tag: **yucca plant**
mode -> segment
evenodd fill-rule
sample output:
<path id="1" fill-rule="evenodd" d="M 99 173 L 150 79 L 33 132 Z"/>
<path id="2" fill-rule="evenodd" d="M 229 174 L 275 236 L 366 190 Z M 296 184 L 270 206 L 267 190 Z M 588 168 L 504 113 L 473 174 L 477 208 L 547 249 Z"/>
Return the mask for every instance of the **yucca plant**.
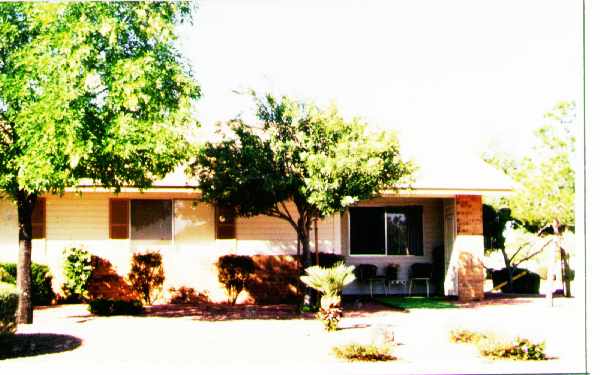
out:
<path id="1" fill-rule="evenodd" d="M 316 266 L 309 267 L 305 270 L 306 275 L 300 277 L 301 281 L 308 286 L 318 291 L 322 294 L 319 312 L 316 317 L 324 323 L 326 331 L 335 331 L 342 316 L 341 299 L 341 294 L 343 287 L 355 280 L 354 270 L 354 266 L 347 266 L 342 262 L 337 262 L 333 267 L 327 268 Z"/>

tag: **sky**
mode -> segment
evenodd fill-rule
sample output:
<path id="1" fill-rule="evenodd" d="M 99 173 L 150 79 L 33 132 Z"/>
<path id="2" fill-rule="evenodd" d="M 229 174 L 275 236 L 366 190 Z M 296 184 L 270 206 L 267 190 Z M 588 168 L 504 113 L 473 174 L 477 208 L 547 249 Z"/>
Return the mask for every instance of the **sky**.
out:
<path id="1" fill-rule="evenodd" d="M 249 89 L 291 96 L 325 106 L 334 102 L 345 117 L 359 116 L 374 127 L 397 130 L 402 148 L 409 153 L 480 153 L 490 149 L 520 155 L 531 146 L 533 130 L 545 123 L 543 116 L 559 100 L 582 102 L 582 23 L 580 2 L 572 0 L 492 0 L 336 1 L 200 0 L 194 18 L 194 22 L 179 29 L 182 50 L 203 90 L 203 96 L 196 106 L 197 115 L 207 132 L 214 123 L 241 115 L 248 118 L 254 115 L 249 99 L 234 92 Z"/>

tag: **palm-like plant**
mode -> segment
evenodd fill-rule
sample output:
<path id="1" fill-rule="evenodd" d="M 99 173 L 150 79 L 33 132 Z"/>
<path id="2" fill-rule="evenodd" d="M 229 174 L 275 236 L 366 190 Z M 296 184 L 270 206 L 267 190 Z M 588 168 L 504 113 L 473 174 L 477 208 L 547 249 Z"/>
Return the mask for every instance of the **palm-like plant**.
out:
<path id="1" fill-rule="evenodd" d="M 320 310 L 317 317 L 324 322 L 326 330 L 331 331 L 335 331 L 342 315 L 341 302 L 341 294 L 343 287 L 355 280 L 354 270 L 354 266 L 346 266 L 343 262 L 339 262 L 330 268 L 325 268 L 318 266 L 313 266 L 306 269 L 306 275 L 300 277 L 301 281 L 308 286 L 322 293 Z"/>

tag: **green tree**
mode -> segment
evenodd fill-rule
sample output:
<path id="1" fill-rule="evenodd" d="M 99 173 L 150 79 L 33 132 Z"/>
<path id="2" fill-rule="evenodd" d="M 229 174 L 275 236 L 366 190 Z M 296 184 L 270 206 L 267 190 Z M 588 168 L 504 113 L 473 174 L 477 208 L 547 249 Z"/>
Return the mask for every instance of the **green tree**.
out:
<path id="1" fill-rule="evenodd" d="M 499 251 L 502 255 L 507 274 L 509 291 L 513 289 L 513 278 L 515 275 L 515 271 L 519 265 L 541 254 L 551 242 L 546 239 L 542 240 L 536 234 L 526 231 L 518 221 L 511 216 L 510 208 L 501 208 L 497 210 L 492 205 L 483 204 L 483 231 L 485 248 L 487 252 L 494 251 Z"/>
<path id="2" fill-rule="evenodd" d="M 18 287 L 20 292 L 18 322 L 32 322 L 30 269 L 31 257 L 31 215 L 37 197 L 45 193 L 61 193 L 84 177 L 118 191 L 121 185 L 149 186 L 154 179 L 162 177 L 189 156 L 184 132 L 192 123 L 190 112 L 192 100 L 200 96 L 200 90 L 174 46 L 176 24 L 188 20 L 192 11 L 187 2 L 75 2 L 71 3 L 0 3 L 0 190 L 17 204 L 19 231 Z"/>
<path id="3" fill-rule="evenodd" d="M 544 115 L 550 122 L 535 131 L 536 141 L 530 153 L 519 160 L 500 154 L 490 154 L 484 155 L 484 160 L 500 169 L 514 180 L 517 186 L 515 193 L 491 204 L 497 207 L 508 207 L 511 211 L 511 215 L 532 231 L 536 231 L 551 224 L 555 218 L 563 225 L 570 229 L 574 229 L 575 223 L 574 206 L 575 192 L 575 174 L 573 165 L 575 154 L 575 138 L 573 134 L 573 124 L 575 116 L 575 104 L 571 102 L 559 102 L 552 110 Z"/>
<path id="4" fill-rule="evenodd" d="M 315 220 L 343 210 L 354 202 L 374 197 L 384 188 L 396 184 L 412 173 L 413 163 L 401 161 L 398 141 L 393 133 L 370 131 L 365 123 L 357 119 L 346 122 L 333 105 L 324 111 L 314 105 L 301 103 L 285 96 L 279 98 L 269 95 L 260 98 L 253 94 L 257 107 L 258 124 L 253 126 L 240 119 L 230 120 L 223 131 L 224 141 L 203 145 L 189 171 L 196 177 L 204 200 L 220 206 L 231 207 L 238 216 L 250 216 L 262 214 L 282 219 L 289 223 L 297 233 L 298 244 L 302 249 L 302 260 L 305 267 L 310 265 L 309 233 Z"/>
<path id="5" fill-rule="evenodd" d="M 535 130 L 536 142 L 529 153 L 518 161 L 506 155 L 488 154 L 483 156 L 484 160 L 501 170 L 516 182 L 515 194 L 490 202 L 497 210 L 503 207 L 509 208 L 511 218 L 529 230 L 538 234 L 550 233 L 554 236 L 537 250 L 533 252 L 533 256 L 538 254 L 552 242 L 561 259 L 563 278 L 566 282 L 566 295 L 570 296 L 570 270 L 568 262 L 568 255 L 561 247 L 561 231 L 565 228 L 575 230 L 575 173 L 574 169 L 575 149 L 575 138 L 573 131 L 575 116 L 575 103 L 570 101 L 561 101 L 556 104 L 552 110 L 546 113 L 545 117 L 549 123 Z M 507 265 L 515 263 L 515 255 L 523 256 L 521 249 L 525 248 L 532 249 L 532 240 L 517 247 L 515 254 L 508 259 L 503 245 L 502 249 Z"/>

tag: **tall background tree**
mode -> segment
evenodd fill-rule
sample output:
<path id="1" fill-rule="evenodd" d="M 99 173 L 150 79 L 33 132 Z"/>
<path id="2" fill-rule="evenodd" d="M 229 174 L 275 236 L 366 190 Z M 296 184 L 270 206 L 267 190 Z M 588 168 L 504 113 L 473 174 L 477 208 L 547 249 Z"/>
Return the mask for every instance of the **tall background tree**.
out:
<path id="1" fill-rule="evenodd" d="M 0 191 L 16 203 L 18 213 L 19 247 L 17 284 L 20 291 L 18 323 L 32 322 L 30 266 L 32 229 L 31 216 L 37 198 L 44 193 L 61 193 L 68 187 L 76 185 L 81 178 L 88 178 L 104 186 L 119 189 L 121 185 L 149 186 L 154 179 L 162 177 L 189 156 L 185 133 L 193 123 L 190 114 L 192 100 L 200 96 L 200 90 L 174 46 L 176 24 L 189 20 L 191 9 L 187 2 L 76 2 L 70 3 L 0 3 Z"/>
<path id="2" fill-rule="evenodd" d="M 552 110 L 545 114 L 548 124 L 535 130 L 536 142 L 529 153 L 519 160 L 503 154 L 484 154 L 484 160 L 498 168 L 513 179 L 517 185 L 515 193 L 492 203 L 498 207 L 502 206 L 510 208 L 512 217 L 517 219 L 531 231 L 537 231 L 546 226 L 550 225 L 555 218 L 569 229 L 574 229 L 575 223 L 575 173 L 574 169 L 575 149 L 575 138 L 573 134 L 573 130 L 575 115 L 575 103 L 567 101 L 563 101 L 556 104 Z"/>
<path id="3" fill-rule="evenodd" d="M 575 118 L 575 103 L 570 101 L 561 101 L 556 104 L 553 109 L 544 115 L 548 123 L 535 131 L 536 141 L 530 152 L 519 160 L 503 154 L 487 154 L 483 156 L 484 160 L 501 170 L 515 181 L 517 186 L 515 193 L 497 200 L 490 201 L 491 206 L 486 209 L 487 217 L 484 216 L 489 238 L 495 238 L 494 248 L 502 251 L 508 270 L 513 266 L 520 255 L 519 263 L 541 253 L 550 243 L 546 240 L 541 247 L 530 243 L 524 243 L 513 250 L 514 254 L 508 257 L 502 232 L 507 221 L 511 221 L 516 225 L 521 226 L 528 231 L 539 235 L 549 233 L 556 236 L 555 241 L 560 248 L 560 233 L 564 229 L 575 231 L 575 172 L 574 168 L 575 152 L 574 122 Z M 568 256 L 561 248 L 561 259 L 565 265 L 564 273 L 570 273 L 566 260 Z"/>
<path id="4" fill-rule="evenodd" d="M 239 119 L 230 120 L 222 130 L 223 140 L 216 143 L 207 143 L 202 146 L 189 170 L 196 178 L 204 200 L 223 207 L 229 207 L 239 216 L 252 216 L 262 214 L 285 220 L 296 232 L 304 266 L 310 266 L 310 232 L 315 220 L 343 210 L 352 203 L 375 196 L 384 188 L 393 185 L 410 176 L 414 165 L 401 159 L 398 140 L 393 133 L 372 131 L 360 120 L 345 121 L 334 106 L 324 110 L 310 104 L 305 104 L 284 96 L 280 98 L 269 95 L 258 97 L 253 93 L 257 108 L 258 125 L 250 125 Z"/>

